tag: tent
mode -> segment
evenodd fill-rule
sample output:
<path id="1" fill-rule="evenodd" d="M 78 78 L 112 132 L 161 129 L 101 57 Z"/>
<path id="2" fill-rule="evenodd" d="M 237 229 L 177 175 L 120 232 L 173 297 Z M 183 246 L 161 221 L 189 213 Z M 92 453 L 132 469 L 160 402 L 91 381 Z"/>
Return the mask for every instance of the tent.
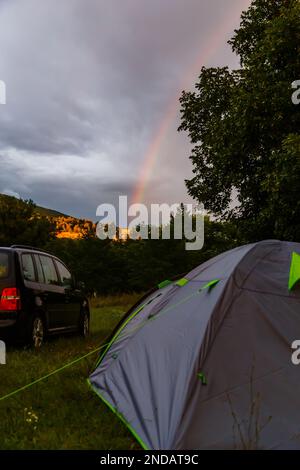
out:
<path id="1" fill-rule="evenodd" d="M 96 367 L 89 380 L 92 389 L 121 419 L 131 431 L 144 449 L 186 450 L 193 449 L 300 449 L 300 368 L 292 363 L 292 342 L 300 337 L 300 244 L 273 240 L 267 240 L 228 251 L 202 264 L 177 282 L 163 282 L 156 291 L 147 296 L 127 314 L 115 331 L 100 356 Z"/>

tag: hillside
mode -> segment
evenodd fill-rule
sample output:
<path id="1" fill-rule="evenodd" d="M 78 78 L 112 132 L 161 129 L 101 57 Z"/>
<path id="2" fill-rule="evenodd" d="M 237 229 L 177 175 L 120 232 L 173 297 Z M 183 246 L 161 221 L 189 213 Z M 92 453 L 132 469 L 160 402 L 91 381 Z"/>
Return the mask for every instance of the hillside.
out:
<path id="1" fill-rule="evenodd" d="M 41 217 L 45 217 L 55 223 L 56 231 L 56 238 L 64 238 L 77 239 L 84 238 L 91 235 L 95 233 L 95 226 L 93 222 L 89 220 L 84 219 L 80 219 L 67 215 L 56 210 L 43 207 L 39 206 L 36 206 L 35 211 L 36 215 Z M 0 194 L 0 205 L 5 202 L 12 201 L 16 198 L 12 196 Z"/>
<path id="2" fill-rule="evenodd" d="M 45 208 L 46 207 L 37 206 L 36 209 L 36 211 L 39 215 L 47 217 L 69 217 L 69 215 L 67 215 L 53 209 Z"/>
<path id="3" fill-rule="evenodd" d="M 47 217 L 69 217 L 69 215 L 67 215 L 58 211 L 51 209 L 39 206 L 36 206 L 35 212 L 42 216 Z M 2 201 L 9 201 L 15 199 L 13 196 L 11 196 L 3 194 L 0 193 L 0 205 Z"/>

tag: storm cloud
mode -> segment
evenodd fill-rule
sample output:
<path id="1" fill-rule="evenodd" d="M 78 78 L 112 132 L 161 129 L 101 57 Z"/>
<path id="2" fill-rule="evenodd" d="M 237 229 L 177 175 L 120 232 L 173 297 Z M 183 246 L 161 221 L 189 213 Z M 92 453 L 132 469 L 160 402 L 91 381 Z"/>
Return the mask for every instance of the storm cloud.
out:
<path id="1" fill-rule="evenodd" d="M 156 150 L 156 163 L 148 177 L 144 198 L 146 202 L 188 202 L 184 181 L 191 173 L 187 135 L 176 133 L 179 122 L 179 98 L 182 87 L 192 88 L 202 65 L 237 65 L 237 61 L 226 42 L 239 22 L 240 13 L 251 1 L 231 0 L 65 0 L 12 0 L 0 2 L 0 79 L 6 83 L 7 105 L 0 105 L 0 191 L 33 199 L 36 203 L 77 216 L 95 218 L 96 206 L 101 203 L 115 203 L 119 193 L 131 196 L 137 184 L 146 154 L 164 119 L 171 102 L 175 104 L 175 111 Z M 199 70 L 194 66 L 203 51 L 204 63 L 199 62 Z M 210 53 L 206 52 L 212 42 Z"/>

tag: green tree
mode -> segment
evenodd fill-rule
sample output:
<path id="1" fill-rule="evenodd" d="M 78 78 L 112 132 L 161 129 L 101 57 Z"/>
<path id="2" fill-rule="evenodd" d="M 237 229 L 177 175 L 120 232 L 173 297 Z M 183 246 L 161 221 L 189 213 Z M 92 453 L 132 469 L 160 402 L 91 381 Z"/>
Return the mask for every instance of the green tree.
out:
<path id="1" fill-rule="evenodd" d="M 42 247 L 48 242 L 48 240 L 54 237 L 54 227 L 49 220 L 36 214 L 35 210 L 36 206 L 31 200 L 26 201 L 7 196 L 1 195 L 0 202 L 0 246 L 9 246 L 13 244 L 24 244 Z"/>
<path id="2" fill-rule="evenodd" d="M 195 86 L 195 91 L 183 93 L 180 100 L 182 120 L 179 130 L 187 131 L 193 146 L 191 158 L 193 165 L 194 177 L 186 182 L 189 194 L 204 204 L 205 208 L 223 220 L 231 219 L 237 221 L 244 238 L 249 241 L 269 237 L 279 237 L 300 240 L 299 227 L 300 208 L 298 203 L 300 191 L 299 158 L 300 107 L 292 103 L 292 82 L 300 78 L 300 4 L 298 0 L 254 0 L 248 10 L 242 14 L 241 25 L 229 42 L 233 50 L 240 57 L 241 69 L 232 71 L 227 68 L 202 68 L 199 79 Z"/>

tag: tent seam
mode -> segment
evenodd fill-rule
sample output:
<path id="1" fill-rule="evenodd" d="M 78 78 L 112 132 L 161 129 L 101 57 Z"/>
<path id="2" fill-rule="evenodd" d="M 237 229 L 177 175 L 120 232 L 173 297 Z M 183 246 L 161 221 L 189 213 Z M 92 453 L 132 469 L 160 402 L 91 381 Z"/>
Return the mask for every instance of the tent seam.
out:
<path id="1" fill-rule="evenodd" d="M 109 401 L 105 399 L 102 395 L 92 384 L 89 378 L 88 377 L 87 382 L 89 387 L 100 399 L 110 410 L 110 411 L 114 413 L 127 428 L 131 433 L 136 440 L 144 450 L 149 450 L 149 448 L 144 442 L 133 427 L 132 426 L 126 419 Z"/>

